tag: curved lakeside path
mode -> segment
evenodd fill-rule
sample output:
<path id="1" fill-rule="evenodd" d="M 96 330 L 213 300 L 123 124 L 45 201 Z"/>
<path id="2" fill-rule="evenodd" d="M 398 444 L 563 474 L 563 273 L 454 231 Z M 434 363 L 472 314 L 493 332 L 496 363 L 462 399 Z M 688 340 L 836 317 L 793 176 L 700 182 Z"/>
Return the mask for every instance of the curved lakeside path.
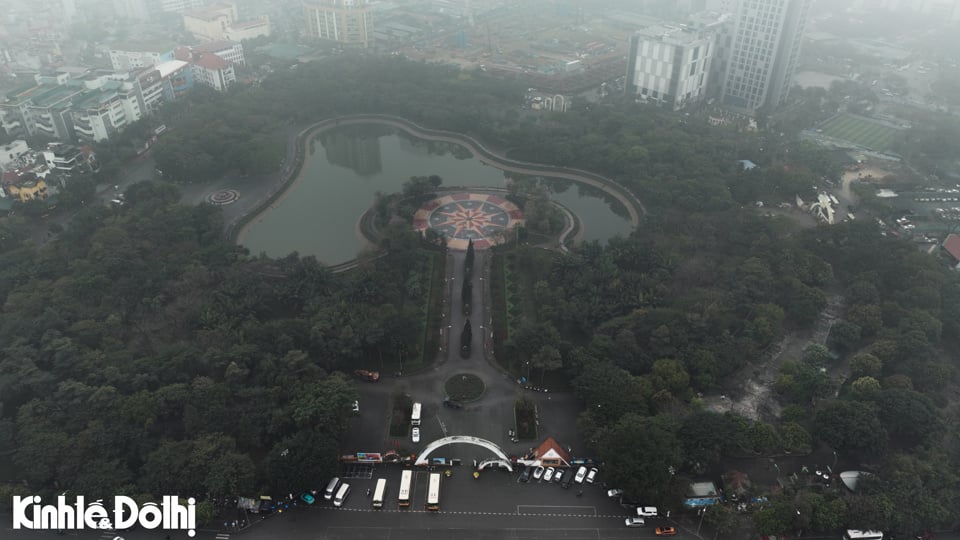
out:
<path id="1" fill-rule="evenodd" d="M 257 223 L 260 217 L 284 199 L 291 190 L 304 176 L 304 165 L 310 140 L 317 134 L 342 126 L 369 124 L 377 124 L 391 126 L 421 139 L 456 144 L 464 147 L 480 162 L 504 171 L 528 175 L 567 179 L 594 187 L 613 197 L 624 206 L 628 213 L 632 227 L 638 228 L 641 217 L 648 212 L 641 201 L 624 187 L 612 180 L 597 174 L 578 169 L 526 162 L 505 157 L 488 149 L 474 138 L 464 134 L 422 127 L 401 117 L 378 114 L 361 114 L 324 120 L 302 130 L 296 138 L 294 155 L 298 161 L 292 169 L 293 173 L 259 204 L 228 227 L 228 234 L 234 237 L 235 242 L 240 243 L 251 226 Z M 567 229 L 561 236 L 561 245 L 571 230 Z"/>

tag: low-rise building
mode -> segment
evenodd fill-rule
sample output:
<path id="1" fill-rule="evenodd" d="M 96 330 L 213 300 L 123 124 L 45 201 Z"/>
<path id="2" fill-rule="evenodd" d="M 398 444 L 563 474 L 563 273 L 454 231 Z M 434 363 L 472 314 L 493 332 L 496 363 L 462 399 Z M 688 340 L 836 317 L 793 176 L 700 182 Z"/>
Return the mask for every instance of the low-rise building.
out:
<path id="1" fill-rule="evenodd" d="M 208 41 L 224 40 L 228 27 L 238 20 L 237 6 L 233 3 L 219 2 L 200 9 L 184 12 L 182 16 L 185 30 L 198 39 Z"/>
<path id="2" fill-rule="evenodd" d="M 952 233 L 947 236 L 942 245 L 943 252 L 950 262 L 951 267 L 960 270 L 960 235 Z"/>
<path id="3" fill-rule="evenodd" d="M 269 37 L 272 31 L 271 22 L 268 15 L 244 21 L 237 21 L 233 23 L 225 30 L 224 35 L 225 39 L 238 42 L 247 39 L 253 39 L 259 37 Z"/>
<path id="4" fill-rule="evenodd" d="M 109 52 L 112 68 L 117 71 L 126 71 L 140 69 L 153 66 L 174 59 L 175 44 L 167 42 L 141 42 L 126 44 L 116 44 L 112 46 Z"/>
<path id="5" fill-rule="evenodd" d="M 205 43 L 187 48 L 190 54 L 208 53 L 212 53 L 236 65 L 245 65 L 244 51 L 241 43 L 234 41 L 223 40 Z"/>
<path id="6" fill-rule="evenodd" d="M 217 91 L 226 91 L 232 84 L 236 82 L 236 78 L 233 65 L 226 60 L 212 53 L 201 53 L 192 63 L 195 82 L 211 88 Z"/>
<path id="7" fill-rule="evenodd" d="M 3 173 L 1 184 L 4 191 L 12 198 L 21 202 L 27 202 L 33 200 L 42 200 L 47 198 L 49 194 L 48 187 L 44 179 L 31 172 L 10 171 Z"/>
<path id="8" fill-rule="evenodd" d="M 5 172 L 23 166 L 22 159 L 31 151 L 25 140 L 16 140 L 0 147 L 0 172 Z"/>

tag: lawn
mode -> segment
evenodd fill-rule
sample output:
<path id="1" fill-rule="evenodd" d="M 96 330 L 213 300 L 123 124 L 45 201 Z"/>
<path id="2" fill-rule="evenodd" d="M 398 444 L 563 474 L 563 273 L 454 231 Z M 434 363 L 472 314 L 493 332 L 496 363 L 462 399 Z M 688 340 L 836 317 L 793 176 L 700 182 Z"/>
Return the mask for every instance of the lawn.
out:
<path id="1" fill-rule="evenodd" d="M 835 138 L 844 140 L 878 151 L 886 151 L 890 149 L 899 130 L 879 122 L 863 117 L 847 114 L 843 114 L 832 117 L 819 126 L 823 134 Z"/>

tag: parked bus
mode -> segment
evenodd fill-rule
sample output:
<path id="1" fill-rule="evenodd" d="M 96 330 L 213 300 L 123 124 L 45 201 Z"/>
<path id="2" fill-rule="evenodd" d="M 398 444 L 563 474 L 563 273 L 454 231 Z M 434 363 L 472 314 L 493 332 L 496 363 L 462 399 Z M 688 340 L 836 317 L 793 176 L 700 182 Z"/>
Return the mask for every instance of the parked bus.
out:
<path id="1" fill-rule="evenodd" d="M 420 426 L 421 422 L 421 403 L 417 402 L 412 405 L 411 426 Z"/>
<path id="2" fill-rule="evenodd" d="M 340 487 L 334 499 L 334 507 L 341 507 L 346 500 L 350 492 L 350 485 L 345 483 L 340 485 Z"/>
<path id="3" fill-rule="evenodd" d="M 843 540 L 883 540 L 884 536 L 883 532 L 875 531 L 847 530 Z"/>
<path id="4" fill-rule="evenodd" d="M 411 470 L 405 470 L 402 472 L 398 502 L 399 500 L 398 506 L 401 508 L 406 508 L 410 506 L 411 485 L 413 473 Z"/>
<path id="5" fill-rule="evenodd" d="M 440 507 L 439 505 L 440 489 L 440 479 L 441 475 L 438 473 L 431 473 L 429 480 L 429 487 L 426 505 L 426 509 L 432 511 L 438 511 Z"/>
<path id="6" fill-rule="evenodd" d="M 378 479 L 375 490 L 373 500 L 373 508 L 382 508 L 386 492 L 387 480 L 382 478 Z"/>

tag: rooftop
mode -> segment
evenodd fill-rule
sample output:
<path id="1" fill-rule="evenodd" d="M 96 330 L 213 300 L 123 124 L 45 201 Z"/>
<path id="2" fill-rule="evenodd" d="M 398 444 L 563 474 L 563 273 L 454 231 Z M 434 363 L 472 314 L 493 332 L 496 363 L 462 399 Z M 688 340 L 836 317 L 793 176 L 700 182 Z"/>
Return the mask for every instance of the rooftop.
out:
<path id="1" fill-rule="evenodd" d="M 110 50 L 113 51 L 136 52 L 145 52 L 166 53 L 174 49 L 177 45 L 175 42 L 163 40 L 145 40 L 134 42 L 119 42 L 112 44 Z"/>
<path id="2" fill-rule="evenodd" d="M 655 39 L 669 44 L 678 45 L 687 45 L 703 39 L 703 35 L 699 32 L 685 28 L 661 24 L 647 27 L 638 31 L 637 34 L 648 39 Z"/>
<path id="3" fill-rule="evenodd" d="M 169 61 L 163 62 L 155 66 L 155 68 L 163 78 L 167 77 L 188 65 L 187 62 L 180 60 L 171 60 Z"/>
<path id="4" fill-rule="evenodd" d="M 953 234 L 948 235 L 943 244 L 944 250 L 957 261 L 960 262 L 960 235 L 952 233 Z"/>
<path id="5" fill-rule="evenodd" d="M 233 8 L 229 5 L 221 4 L 213 4 L 200 9 L 184 12 L 182 16 L 208 21 L 214 21 L 221 17 L 232 17 Z"/>
<path id="6" fill-rule="evenodd" d="M 234 22 L 231 26 L 233 28 L 240 29 L 253 28 L 271 23 L 268 17 L 260 17 L 262 18 L 253 19 L 245 21 L 238 22 Z"/>
<path id="7" fill-rule="evenodd" d="M 78 100 L 74 101 L 74 108 L 88 109 L 97 108 L 111 101 L 118 95 L 116 91 L 106 90 L 107 91 L 98 90 L 94 90 L 82 96 Z"/>
<path id="8" fill-rule="evenodd" d="M 237 42 L 225 40 L 218 41 L 214 41 L 201 44 L 191 47 L 192 50 L 196 52 L 211 52 L 215 53 L 232 48 L 238 44 Z"/>
<path id="9" fill-rule="evenodd" d="M 228 61 L 212 53 L 202 53 L 194 61 L 195 64 L 206 69 L 215 70 L 225 69 L 231 65 Z"/>

